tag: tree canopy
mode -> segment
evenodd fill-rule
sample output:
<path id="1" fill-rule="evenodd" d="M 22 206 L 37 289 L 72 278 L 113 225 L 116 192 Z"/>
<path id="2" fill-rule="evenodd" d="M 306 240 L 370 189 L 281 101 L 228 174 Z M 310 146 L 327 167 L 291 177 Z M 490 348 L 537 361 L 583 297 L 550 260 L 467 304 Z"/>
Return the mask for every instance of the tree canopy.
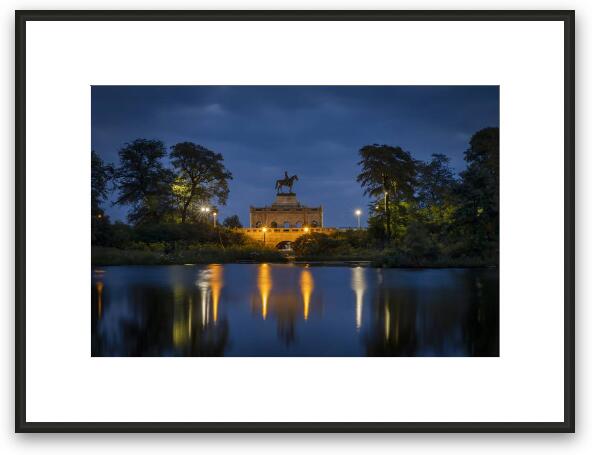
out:
<path id="1" fill-rule="evenodd" d="M 116 187 L 120 195 L 114 204 L 121 205 L 130 205 L 131 209 L 128 215 L 129 221 L 135 224 L 141 224 L 150 222 L 157 223 L 162 222 L 170 214 L 172 197 L 171 186 L 174 177 L 172 172 L 163 165 L 162 160 L 166 155 L 166 148 L 162 141 L 156 140 L 137 139 L 134 141 L 126 144 L 119 152 L 120 163 L 115 172 Z"/>
<path id="2" fill-rule="evenodd" d="M 410 153 L 397 146 L 381 145 L 374 144 L 362 147 L 359 152 L 360 160 L 358 164 L 362 168 L 357 179 L 364 190 L 364 194 L 377 197 L 384 196 L 384 203 L 387 239 L 391 237 L 391 200 L 398 202 L 413 199 L 417 172 L 417 162 L 411 157 Z"/>
<path id="3" fill-rule="evenodd" d="M 173 192 L 179 204 L 179 209 L 182 223 L 186 222 L 192 208 L 194 215 L 198 214 L 198 205 L 207 204 L 214 199 L 223 206 L 226 202 L 229 194 L 228 181 L 232 179 L 232 175 L 223 164 L 223 155 L 191 142 L 185 142 L 174 145 L 171 149 L 170 157 L 176 177 L 174 181 Z"/>

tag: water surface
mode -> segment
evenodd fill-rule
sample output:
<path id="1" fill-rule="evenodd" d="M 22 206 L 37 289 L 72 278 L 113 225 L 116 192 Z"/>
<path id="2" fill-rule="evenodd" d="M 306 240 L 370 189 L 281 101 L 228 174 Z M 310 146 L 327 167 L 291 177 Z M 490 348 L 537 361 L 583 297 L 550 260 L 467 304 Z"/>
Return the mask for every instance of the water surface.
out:
<path id="1" fill-rule="evenodd" d="M 179 266 L 127 266 L 94 268 L 92 272 L 92 356 L 499 356 L 499 283 L 497 269 L 386 269 L 339 266 L 312 266 L 292 264 L 214 264 Z"/>

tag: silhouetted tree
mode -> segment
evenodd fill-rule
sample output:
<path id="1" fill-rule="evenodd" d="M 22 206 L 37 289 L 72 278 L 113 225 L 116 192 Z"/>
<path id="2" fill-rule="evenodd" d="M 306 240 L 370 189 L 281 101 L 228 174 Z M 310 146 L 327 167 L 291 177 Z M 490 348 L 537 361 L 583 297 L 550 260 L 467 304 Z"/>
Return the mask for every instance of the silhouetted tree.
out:
<path id="1" fill-rule="evenodd" d="M 173 145 L 170 156 L 172 164 L 176 173 L 173 189 L 175 196 L 179 202 L 182 223 L 186 222 L 190 208 L 196 202 L 208 202 L 212 199 L 216 199 L 220 205 L 225 205 L 229 192 L 228 181 L 232 179 L 232 175 L 223 164 L 223 156 L 204 147 L 190 142 L 184 142 Z"/>
<path id="2" fill-rule="evenodd" d="M 413 199 L 417 169 L 417 164 L 410 154 L 399 147 L 375 144 L 363 147 L 359 152 L 361 159 L 358 164 L 363 168 L 356 179 L 364 189 L 364 194 L 384 199 L 384 207 L 387 239 L 391 238 L 392 234 L 391 223 L 391 201 L 397 203 L 401 201 Z"/>
<path id="3" fill-rule="evenodd" d="M 113 177 L 113 165 L 106 165 L 97 153 L 93 150 L 91 153 L 91 208 L 93 216 L 102 215 L 104 214 L 100 204 L 107 199 L 108 193 L 108 185 Z"/>
<path id="4" fill-rule="evenodd" d="M 105 202 L 108 196 L 109 184 L 113 177 L 113 167 L 104 163 L 98 154 L 94 150 L 91 153 L 91 240 L 92 244 L 102 244 L 107 241 L 109 225 L 109 220 L 102 207 L 102 203 Z"/>
<path id="5" fill-rule="evenodd" d="M 126 144 L 119 152 L 120 164 L 115 173 L 116 181 L 116 187 L 119 192 L 119 197 L 114 203 L 120 205 L 130 205 L 131 209 L 128 215 L 128 220 L 134 224 L 141 224 L 159 222 L 165 220 L 172 210 L 172 195 L 171 188 L 173 180 L 173 173 L 165 168 L 161 160 L 166 154 L 165 146 L 161 141 L 157 140 L 136 139 L 135 141 Z"/>
<path id="6" fill-rule="evenodd" d="M 231 215 L 233 216 L 226 217 L 223 222 L 223 226 L 229 228 L 241 228 L 243 227 L 238 216 L 239 215 Z"/>
<path id="7" fill-rule="evenodd" d="M 499 247 L 499 128 L 486 128 L 477 132 L 471 137 L 469 149 L 465 152 L 466 170 L 460 173 L 461 181 L 458 191 L 459 201 L 459 206 L 455 216 L 455 222 L 459 236 L 466 245 L 466 254 L 487 257 L 497 257 Z"/>

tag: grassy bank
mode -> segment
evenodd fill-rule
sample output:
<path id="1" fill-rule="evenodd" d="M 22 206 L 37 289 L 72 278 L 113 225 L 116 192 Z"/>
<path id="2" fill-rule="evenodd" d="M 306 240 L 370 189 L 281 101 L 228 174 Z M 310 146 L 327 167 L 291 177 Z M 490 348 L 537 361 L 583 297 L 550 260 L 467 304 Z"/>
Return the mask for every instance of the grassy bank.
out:
<path id="1" fill-rule="evenodd" d="M 169 251 L 125 249 L 92 246 L 92 266 L 121 265 L 163 265 L 186 264 L 222 263 L 228 263 L 244 261 L 267 262 L 286 262 L 285 257 L 276 249 L 251 246 L 231 246 L 224 248 L 205 245 L 201 247 L 174 251 Z"/>
<path id="2" fill-rule="evenodd" d="M 233 263 L 246 261 L 279 263 L 287 261 L 286 257 L 273 248 L 265 248 L 257 246 L 232 246 L 224 248 L 214 245 L 210 246 L 206 245 L 201 247 L 169 252 L 155 250 L 123 249 L 104 247 L 92 247 L 92 266 L 121 265 L 160 265 L 220 263 Z M 428 259 L 424 258 L 412 258 L 390 252 L 383 252 L 375 250 L 356 250 L 346 254 L 324 255 L 304 255 L 295 257 L 295 261 L 305 261 L 323 263 L 356 262 L 367 262 L 374 267 L 395 268 L 399 267 L 404 268 L 488 267 L 496 264 L 481 258 L 453 258 L 441 257 Z"/>

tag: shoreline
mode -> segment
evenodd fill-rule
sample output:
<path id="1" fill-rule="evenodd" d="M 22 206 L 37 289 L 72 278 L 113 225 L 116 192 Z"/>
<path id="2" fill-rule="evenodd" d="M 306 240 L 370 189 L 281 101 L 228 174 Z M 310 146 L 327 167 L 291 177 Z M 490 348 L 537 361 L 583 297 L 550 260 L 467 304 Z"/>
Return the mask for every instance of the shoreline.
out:
<path id="1" fill-rule="evenodd" d="M 292 264 L 304 266 L 329 267 L 327 266 L 344 267 L 390 268 L 410 269 L 497 268 L 500 266 L 478 258 L 449 259 L 411 261 L 405 260 L 395 261 L 387 256 L 380 256 L 380 253 L 364 258 L 357 256 L 351 258 L 343 257 L 287 257 L 282 253 L 274 251 L 238 251 L 230 249 L 213 252 L 209 250 L 205 251 L 181 251 L 173 254 L 154 251 L 109 249 L 92 247 L 91 262 L 91 267 L 122 266 L 158 266 L 179 265 L 188 266 L 212 264 Z"/>

